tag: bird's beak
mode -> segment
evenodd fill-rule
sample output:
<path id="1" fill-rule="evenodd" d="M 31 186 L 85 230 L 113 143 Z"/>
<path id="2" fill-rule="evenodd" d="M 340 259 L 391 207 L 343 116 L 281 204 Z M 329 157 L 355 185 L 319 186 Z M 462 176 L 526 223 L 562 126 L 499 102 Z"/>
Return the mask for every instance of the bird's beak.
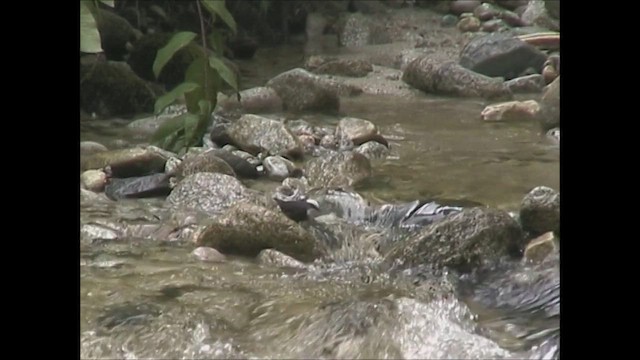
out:
<path id="1" fill-rule="evenodd" d="M 311 205 L 311 206 L 317 210 L 320 210 L 319 203 L 316 201 L 312 199 L 306 199 L 306 202 Z"/>

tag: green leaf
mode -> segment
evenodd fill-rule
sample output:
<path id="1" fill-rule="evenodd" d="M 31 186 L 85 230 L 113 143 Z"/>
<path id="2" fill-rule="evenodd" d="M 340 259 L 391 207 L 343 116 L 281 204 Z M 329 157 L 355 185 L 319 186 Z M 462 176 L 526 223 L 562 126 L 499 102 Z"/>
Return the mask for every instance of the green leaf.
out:
<path id="1" fill-rule="evenodd" d="M 164 95 L 158 98 L 155 103 L 154 110 L 155 114 L 157 115 L 168 106 L 170 105 L 181 96 L 192 91 L 196 90 L 200 85 L 196 83 L 190 82 L 184 82 L 176 87 L 172 90 Z"/>
<path id="2" fill-rule="evenodd" d="M 236 74 L 221 60 L 213 56 L 209 56 L 209 64 L 211 68 L 215 69 L 223 80 L 228 84 L 235 90 L 238 91 L 238 87 Z"/>
<path id="3" fill-rule="evenodd" d="M 114 0 L 100 0 L 102 3 L 108 6 L 113 8 L 114 6 Z"/>
<path id="4" fill-rule="evenodd" d="M 266 15 L 270 7 L 270 0 L 261 0 L 259 6 L 260 10 L 263 15 Z"/>
<path id="5" fill-rule="evenodd" d="M 156 78 L 158 78 L 162 70 L 166 64 L 170 61 L 174 54 L 187 45 L 196 37 L 196 34 L 192 32 L 180 32 L 175 34 L 167 44 L 162 49 L 158 50 L 153 66 L 153 71 Z"/>
<path id="6" fill-rule="evenodd" d="M 85 2 L 81 1 L 80 4 L 80 52 L 89 53 L 98 53 L 103 52 L 101 45 L 101 40 L 95 19 L 89 8 Z"/>
<path id="7" fill-rule="evenodd" d="M 232 16 L 226 8 L 224 0 L 201 0 L 202 4 L 213 14 L 218 15 L 227 25 L 233 32 L 234 34 L 238 32 L 237 31 L 236 23 Z"/>
<path id="8" fill-rule="evenodd" d="M 208 37 L 209 41 L 209 44 L 214 51 L 214 52 L 220 56 L 222 56 L 224 51 L 224 42 L 223 35 L 221 31 L 215 31 L 215 30 L 210 33 Z"/>
<path id="9" fill-rule="evenodd" d="M 199 83 L 200 87 L 185 95 L 186 103 L 188 111 L 192 113 L 198 113 L 200 108 L 198 104 L 200 100 L 208 100 L 213 104 L 215 104 L 217 99 L 217 94 L 221 86 L 221 82 L 220 77 L 215 70 L 210 68 L 208 65 L 207 59 L 202 57 L 194 60 L 186 71 L 185 80 L 187 82 Z M 205 87 L 207 89 L 209 96 L 209 100 L 206 97 Z M 207 73 L 205 77 L 205 65 L 207 68 Z"/>
<path id="10" fill-rule="evenodd" d="M 198 125 L 200 121 L 200 116 L 193 114 L 188 114 L 184 121 L 185 137 L 185 141 L 186 147 L 196 146 L 197 144 L 204 134 L 200 135 L 198 139 Z"/>
<path id="11" fill-rule="evenodd" d="M 184 126 L 184 120 L 187 113 L 171 118 L 163 122 L 152 136 L 151 140 L 152 144 L 162 147 L 165 140 L 169 137 L 183 130 Z"/>

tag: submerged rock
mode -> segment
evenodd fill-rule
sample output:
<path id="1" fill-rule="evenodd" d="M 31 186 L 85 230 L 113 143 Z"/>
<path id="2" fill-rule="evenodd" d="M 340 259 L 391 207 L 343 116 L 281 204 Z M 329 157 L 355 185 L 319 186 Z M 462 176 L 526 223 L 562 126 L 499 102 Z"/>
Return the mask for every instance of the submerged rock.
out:
<path id="1" fill-rule="evenodd" d="M 230 206 L 239 200 L 247 196 L 246 189 L 243 184 L 235 178 L 227 175 L 216 173 L 197 173 L 186 177 L 178 184 L 167 198 L 165 203 L 172 208 L 182 208 L 195 210 L 210 214 L 216 214 Z"/>
<path id="2" fill-rule="evenodd" d="M 373 70 L 372 63 L 365 59 L 346 59 L 326 58 L 318 56 L 312 56 L 306 62 L 305 66 L 308 70 L 318 74 L 324 74 L 351 77 L 363 77 Z"/>
<path id="3" fill-rule="evenodd" d="M 480 208 L 470 208 L 441 221 L 421 229 L 418 233 L 404 241 L 397 244 L 387 253 L 386 259 L 396 263 L 404 268 L 416 266 L 422 264 L 428 264 L 436 268 L 449 267 L 465 272 L 485 263 L 490 263 L 508 255 L 514 255 L 522 246 L 523 235 L 519 225 L 508 213 L 500 210 Z"/>
<path id="4" fill-rule="evenodd" d="M 354 151 L 363 155 L 370 160 L 378 159 L 382 159 L 386 157 L 391 153 L 388 147 L 376 141 L 368 141 L 355 148 Z"/>
<path id="5" fill-rule="evenodd" d="M 267 82 L 266 86 L 274 89 L 282 99 L 285 110 L 296 111 L 313 111 L 336 112 L 339 110 L 340 104 L 337 92 L 329 88 L 324 80 L 318 76 L 300 68 L 297 68 L 281 74 L 273 78 Z"/>
<path id="6" fill-rule="evenodd" d="M 101 169 L 110 166 L 112 177 L 121 178 L 149 175 L 150 174 L 163 172 L 167 158 L 154 150 L 147 148 L 129 148 L 131 149 L 115 150 L 97 153 L 86 157 L 82 160 L 81 167 L 83 170 L 96 169 Z"/>
<path id="7" fill-rule="evenodd" d="M 118 200 L 128 198 L 137 198 L 160 197 L 169 195 L 172 189 L 170 181 L 171 176 L 163 173 L 139 177 L 133 177 L 120 179 L 112 178 L 106 186 L 105 189 L 105 193 L 111 200 Z"/>
<path id="8" fill-rule="evenodd" d="M 192 251 L 191 255 L 201 261 L 208 262 L 222 262 L 226 260 L 226 257 L 214 248 L 206 247 L 198 247 Z"/>
<path id="9" fill-rule="evenodd" d="M 280 213 L 257 205 L 244 202 L 240 202 L 233 205 L 200 233 L 196 240 L 197 244 L 214 247 L 224 253 L 251 256 L 255 256 L 265 249 L 274 249 L 300 260 L 305 261 L 311 261 L 316 257 L 315 250 L 315 241 L 311 235 L 299 225 Z"/>
<path id="10" fill-rule="evenodd" d="M 284 267 L 288 268 L 305 269 L 308 267 L 305 264 L 295 259 L 276 250 L 270 249 L 266 249 L 259 252 L 257 259 L 259 264 L 267 266 Z"/>
<path id="11" fill-rule="evenodd" d="M 305 173 L 309 180 L 311 186 L 342 188 L 355 186 L 371 176 L 371 165 L 368 159 L 364 156 L 355 152 L 333 152 L 325 156 L 312 159 L 306 164 Z"/>
<path id="12" fill-rule="evenodd" d="M 555 236 L 553 232 L 548 232 L 530 241 L 527 245 L 524 252 L 524 257 L 527 261 L 532 262 L 540 262 L 544 261 L 547 256 L 553 252 L 559 250 L 555 242 Z"/>
<path id="13" fill-rule="evenodd" d="M 533 189 L 523 198 L 520 211 L 520 219 L 523 229 L 530 232 L 534 237 L 549 231 L 559 233 L 560 227 L 560 193 L 550 188 L 544 186 L 540 186 Z"/>
<path id="14" fill-rule="evenodd" d="M 501 33 L 496 33 L 478 37 L 471 40 L 463 49 L 460 55 L 460 59 L 459 64 L 463 67 L 484 75 L 491 77 L 501 77 L 508 80 L 518 77 L 528 68 L 532 68 L 536 73 L 540 74 L 544 63 L 547 59 L 546 55 L 535 47 L 526 43 L 520 39 Z"/>
<path id="15" fill-rule="evenodd" d="M 220 102 L 220 106 L 224 111 L 241 110 L 245 113 L 251 113 L 255 114 L 260 113 L 269 113 L 282 111 L 283 107 L 283 101 L 274 89 L 267 87 L 257 87 L 240 91 L 240 101 L 234 96 L 225 99 Z"/>
<path id="16" fill-rule="evenodd" d="M 255 155 L 261 152 L 266 152 L 272 155 L 280 155 L 291 158 L 296 158 L 303 155 L 303 147 L 299 140 L 282 122 L 255 115 L 248 114 L 243 116 L 228 127 L 227 132 L 233 143 L 241 149 Z"/>
<path id="17" fill-rule="evenodd" d="M 539 104 L 534 100 L 529 100 L 527 101 L 512 101 L 489 105 L 482 110 L 481 115 L 482 120 L 494 122 L 505 121 L 532 120 L 537 118 L 540 108 Z"/>

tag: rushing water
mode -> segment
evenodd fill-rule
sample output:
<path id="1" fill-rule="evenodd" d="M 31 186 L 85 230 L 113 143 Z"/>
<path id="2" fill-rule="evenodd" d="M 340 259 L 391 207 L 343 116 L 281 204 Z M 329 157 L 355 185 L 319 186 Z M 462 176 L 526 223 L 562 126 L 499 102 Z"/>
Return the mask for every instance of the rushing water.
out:
<path id="1" fill-rule="evenodd" d="M 487 274 L 472 274 L 454 281 L 464 289 L 458 296 L 426 296 L 428 287 L 402 276 L 373 271 L 374 277 L 362 276 L 370 264 L 314 265 L 308 271 L 259 266 L 253 259 L 231 257 L 224 263 L 202 263 L 189 256 L 193 245 L 131 239 L 95 244 L 81 243 L 81 354 L 83 358 L 500 358 L 548 358 L 556 353 L 559 334 L 558 291 L 556 284 L 547 285 L 548 278 L 557 279 L 557 258 L 552 266 L 526 266 L 514 262 Z M 559 149 L 542 135 L 536 123 L 484 124 L 478 116 L 486 103 L 476 99 L 441 98 L 426 95 L 416 101 L 366 95 L 342 99 L 341 115 L 367 119 L 376 124 L 390 143 L 391 157 L 373 162 L 373 178 L 357 190 L 369 199 L 391 202 L 430 198 L 468 200 L 516 212 L 525 193 L 539 184 L 559 189 Z M 81 207 L 82 221 L 110 218 L 143 223 L 157 216 L 152 209 L 160 208 L 161 200 L 143 200 Z M 84 127 L 81 140 L 96 140 L 114 148 L 147 141 L 142 137 L 126 134 L 123 120 Z M 336 124 L 340 117 L 304 115 L 304 119 L 314 124 Z M 527 286 L 541 286 L 540 298 L 528 299 Z M 296 65 L 274 60 L 273 73 Z M 266 74 L 254 72 L 248 83 L 266 78 Z"/>

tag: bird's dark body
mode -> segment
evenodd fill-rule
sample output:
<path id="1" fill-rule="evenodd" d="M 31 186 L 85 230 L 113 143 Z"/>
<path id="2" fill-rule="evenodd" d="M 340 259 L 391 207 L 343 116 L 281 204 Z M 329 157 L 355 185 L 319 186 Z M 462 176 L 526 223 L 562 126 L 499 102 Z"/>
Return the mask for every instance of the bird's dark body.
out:
<path id="1" fill-rule="evenodd" d="M 294 221 L 299 222 L 303 221 L 308 220 L 309 216 L 308 212 L 311 208 L 318 210 L 318 207 L 304 199 L 298 200 L 288 201 L 284 201 L 276 198 L 274 199 L 285 216 Z"/>

